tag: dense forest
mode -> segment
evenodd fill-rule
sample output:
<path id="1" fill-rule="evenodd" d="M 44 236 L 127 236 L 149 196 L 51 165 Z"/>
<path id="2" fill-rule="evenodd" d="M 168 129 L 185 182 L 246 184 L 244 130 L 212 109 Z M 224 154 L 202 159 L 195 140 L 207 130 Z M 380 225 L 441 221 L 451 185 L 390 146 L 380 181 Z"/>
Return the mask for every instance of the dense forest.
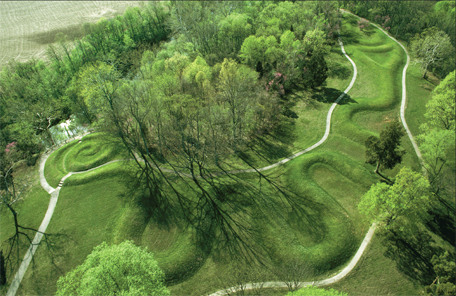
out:
<path id="1" fill-rule="evenodd" d="M 248 3 L 227 2 L 222 4 L 209 2 L 191 3 L 172 2 L 171 4 L 149 4 L 142 8 L 131 8 L 122 16 L 84 26 L 85 36 L 80 40 L 68 43 L 62 35 L 58 44 L 48 48 L 48 62 L 34 60 L 24 63 L 11 62 L 3 68 L 1 79 L 1 124 L 2 146 L 14 141 L 23 157 L 30 158 L 53 141 L 48 129 L 72 114 L 76 114 L 91 124 L 101 119 L 103 111 L 100 84 L 86 84 L 87 80 L 101 79 L 109 84 L 113 83 L 111 91 L 118 96 L 124 96 L 130 91 L 121 89 L 134 87 L 137 92 L 146 85 L 153 86 L 162 94 L 152 94 L 162 101 L 174 100 L 182 104 L 190 97 L 216 112 L 224 113 L 224 128 L 230 128 L 230 147 L 238 146 L 251 134 L 259 130 L 267 130 L 277 118 L 278 97 L 295 87 L 316 87 L 324 82 L 327 69 L 324 58 L 327 43 L 334 40 L 337 29 L 337 16 L 336 3 L 287 3 L 271 4 L 254 2 Z M 256 99 L 239 106 L 237 101 L 243 92 L 256 93 Z M 235 94 L 228 94 L 235 81 L 242 82 Z M 208 98 L 217 99 L 210 103 Z M 262 88 L 258 93 L 254 88 Z M 93 77 L 98 72 L 100 77 Z"/>
<path id="2" fill-rule="evenodd" d="M 327 58 L 341 31 L 341 7 L 379 24 L 408 47 L 414 61 L 420 64 L 424 79 L 444 81 L 432 94 L 418 140 L 425 160 L 426 182 L 406 170 L 400 172 L 393 181 L 387 179 L 365 196 L 372 197 L 389 191 L 398 193 L 396 187 L 415 178 L 446 207 L 425 208 L 432 217 L 449 217 L 448 199 L 452 192 L 444 175 L 452 173 L 448 166 L 454 128 L 454 114 L 448 113 L 455 70 L 455 4 L 449 1 L 298 1 L 294 2 L 238 1 L 172 1 L 147 3 L 140 7 L 130 8 L 122 15 L 83 26 L 83 38 L 71 41 L 64 35 L 57 36 L 59 41 L 48 48 L 46 60 L 12 61 L 2 67 L 0 74 L 0 171 L 3 179 L 0 187 L 6 205 L 15 198 L 12 164 L 22 159 L 32 167 L 42 152 L 56 144 L 50 128 L 72 117 L 92 130 L 109 134 L 115 143 L 123 148 L 136 168 L 132 186 L 146 193 L 143 203 L 151 211 L 150 215 L 167 219 L 182 217 L 186 224 L 196 229 L 200 246 L 212 235 L 234 257 L 240 254 L 255 260 L 256 254 L 249 244 L 250 229 L 243 223 L 247 203 L 259 207 L 270 195 L 279 196 L 285 205 L 293 207 L 295 194 L 278 181 L 258 171 L 247 153 L 262 136 L 277 133 L 283 120 L 293 120 L 298 117 L 290 108 L 290 97 L 298 91 L 310 94 L 324 87 L 328 76 L 337 69 Z M 430 285 L 441 265 L 447 267 L 453 254 L 442 253 L 439 257 L 431 257 L 436 263 L 426 267 L 429 276 L 422 285 Z M 371 137 L 366 147 L 373 147 L 367 162 L 380 164 L 379 156 L 383 150 L 382 138 L 388 131 L 377 138 Z M 409 236 L 408 231 L 392 222 L 390 240 Z M 260 181 L 231 173 L 242 166 L 253 170 Z M 181 281 L 185 274 L 167 274 L 167 284 Z M 444 287 L 442 279 L 442 288 L 431 285 L 428 289 L 432 294 L 436 288 L 451 291 L 455 286 Z M 439 228 L 439 219 L 435 218 L 430 227 Z M 244 196 L 242 201 L 232 198 L 233 193 Z M 402 154 L 397 154 L 394 165 L 400 162 Z M 361 20 L 357 25 L 362 30 L 366 24 Z M 397 142 L 404 135 L 397 130 Z"/>

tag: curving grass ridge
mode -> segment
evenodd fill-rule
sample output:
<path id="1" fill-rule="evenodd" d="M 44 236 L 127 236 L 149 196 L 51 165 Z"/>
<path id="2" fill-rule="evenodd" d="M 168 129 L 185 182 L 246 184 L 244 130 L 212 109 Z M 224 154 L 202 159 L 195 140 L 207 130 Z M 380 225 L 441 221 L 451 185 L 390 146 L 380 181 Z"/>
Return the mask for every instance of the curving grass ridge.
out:
<path id="1" fill-rule="evenodd" d="M 72 172 L 84 171 L 101 165 L 111 160 L 122 159 L 128 157 L 122 145 L 115 141 L 112 137 L 102 133 L 95 133 L 84 136 L 81 140 L 78 140 L 73 141 L 68 144 L 63 146 L 51 154 L 46 162 L 45 169 L 45 178 L 52 187 L 57 187 L 62 177 L 64 177 L 67 173 Z"/>

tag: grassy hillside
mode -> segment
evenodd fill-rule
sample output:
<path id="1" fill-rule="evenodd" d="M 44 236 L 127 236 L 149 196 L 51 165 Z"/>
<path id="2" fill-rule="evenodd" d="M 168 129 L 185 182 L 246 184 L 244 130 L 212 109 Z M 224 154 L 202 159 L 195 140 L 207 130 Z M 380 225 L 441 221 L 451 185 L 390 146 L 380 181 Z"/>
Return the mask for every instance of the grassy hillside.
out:
<path id="1" fill-rule="evenodd" d="M 361 196 L 378 178 L 373 172 L 373 167 L 364 162 L 364 141 L 370 135 L 377 135 L 386 123 L 398 118 L 400 99 L 400 78 L 405 59 L 402 49 L 394 42 L 372 26 L 360 31 L 353 16 L 345 16 L 341 33 L 348 54 L 355 62 L 358 68 L 357 81 L 347 97 L 336 107 L 331 124 L 332 128 L 328 141 L 313 151 L 267 173 L 269 177 L 291 192 L 290 202 L 286 203 L 267 183 L 262 182 L 264 196 L 258 196 L 259 203 L 254 203 L 235 193 L 227 194 L 227 198 L 236 199 L 239 206 L 236 210 L 252 232 L 248 242 L 263 265 L 233 256 L 210 233 L 202 240 L 197 240 L 199 232 L 185 223 L 181 213 L 173 210 L 168 218 L 151 216 L 143 192 L 131 182 L 134 169 L 127 161 L 120 161 L 89 172 L 71 176 L 63 186 L 55 212 L 48 229 L 52 244 L 40 246 L 35 256 L 35 263 L 28 270 L 17 294 L 21 295 L 54 293 L 57 279 L 83 261 L 92 248 L 102 242 L 115 243 L 130 239 L 154 252 L 157 261 L 166 274 L 167 283 L 173 295 L 202 295 L 236 283 L 233 270 L 254 276 L 251 280 L 263 281 L 280 280 L 280 270 L 292 271 L 288 262 L 295 262 L 299 269 L 309 271 L 301 276 L 302 280 L 310 280 L 324 277 L 340 269 L 355 253 L 369 225 L 357 211 L 357 205 Z M 323 134 L 326 114 L 331 104 L 345 88 L 352 75 L 350 64 L 341 54 L 338 45 L 334 45 L 329 58 L 331 75 L 326 86 L 314 93 L 299 92 L 290 95 L 291 109 L 298 118 L 284 121 L 276 133 L 268 136 L 254 146 L 250 155 L 257 165 L 268 164 L 316 142 Z M 378 240 L 374 240 L 362 262 L 352 274 L 333 287 L 354 294 L 416 294 L 419 287 L 394 268 L 394 263 L 383 255 L 383 250 Z M 51 186 L 56 186 L 61 178 L 70 171 L 80 171 L 96 167 L 110 160 L 126 158 L 118 144 L 106 140 L 106 135 L 94 134 L 66 145 L 53 153 L 46 162 L 45 175 Z M 417 162 L 410 144 L 405 137 L 403 143 L 407 153 L 404 163 L 416 167 Z M 426 92 L 414 90 L 419 98 L 413 108 L 419 113 L 426 98 Z M 410 80 L 410 88 L 423 83 L 416 77 Z M 246 175 L 242 177 L 257 184 L 257 175 Z M 385 273 L 389 273 L 383 282 L 376 279 Z M 415 118 L 411 124 L 415 130 L 419 123 Z M 397 169 L 385 172 L 393 176 Z M 176 186 L 182 186 L 176 179 Z"/>

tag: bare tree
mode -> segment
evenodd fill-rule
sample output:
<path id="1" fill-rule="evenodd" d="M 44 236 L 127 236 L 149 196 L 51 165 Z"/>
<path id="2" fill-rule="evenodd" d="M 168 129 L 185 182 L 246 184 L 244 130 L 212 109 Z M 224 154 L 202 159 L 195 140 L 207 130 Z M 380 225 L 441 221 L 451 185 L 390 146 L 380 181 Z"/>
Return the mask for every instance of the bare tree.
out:
<path id="1" fill-rule="evenodd" d="M 6 244 L 6 251 L 4 261 L 5 266 L 9 266 L 10 270 L 13 270 L 14 266 L 19 263 L 20 257 L 19 258 L 21 243 L 21 238 L 24 238 L 28 244 L 32 243 L 34 235 L 38 232 L 42 233 L 46 236 L 47 234 L 33 228 L 22 225 L 19 221 L 17 212 L 14 205 L 22 198 L 22 194 L 26 191 L 27 185 L 23 184 L 17 185 L 13 176 L 13 167 L 14 165 L 7 155 L 3 152 L 0 156 L 0 206 L 5 207 L 13 217 L 14 229 L 14 234 L 3 242 L 1 242 Z"/>

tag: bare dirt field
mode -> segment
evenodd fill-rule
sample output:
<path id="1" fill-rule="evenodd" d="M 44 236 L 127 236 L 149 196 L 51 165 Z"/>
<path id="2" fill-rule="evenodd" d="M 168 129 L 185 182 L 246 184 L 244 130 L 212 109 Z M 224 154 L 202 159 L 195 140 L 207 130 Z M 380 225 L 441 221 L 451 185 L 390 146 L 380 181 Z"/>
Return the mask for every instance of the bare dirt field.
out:
<path id="1" fill-rule="evenodd" d="M 11 60 L 24 61 L 34 57 L 39 58 L 44 56 L 48 45 L 56 41 L 56 37 L 60 32 L 71 38 L 75 38 L 81 36 L 82 32 L 82 24 L 91 22 L 95 22 L 102 17 L 109 18 L 124 12 L 127 7 L 140 5 L 139 1 L 0 1 L 0 67 Z"/>

